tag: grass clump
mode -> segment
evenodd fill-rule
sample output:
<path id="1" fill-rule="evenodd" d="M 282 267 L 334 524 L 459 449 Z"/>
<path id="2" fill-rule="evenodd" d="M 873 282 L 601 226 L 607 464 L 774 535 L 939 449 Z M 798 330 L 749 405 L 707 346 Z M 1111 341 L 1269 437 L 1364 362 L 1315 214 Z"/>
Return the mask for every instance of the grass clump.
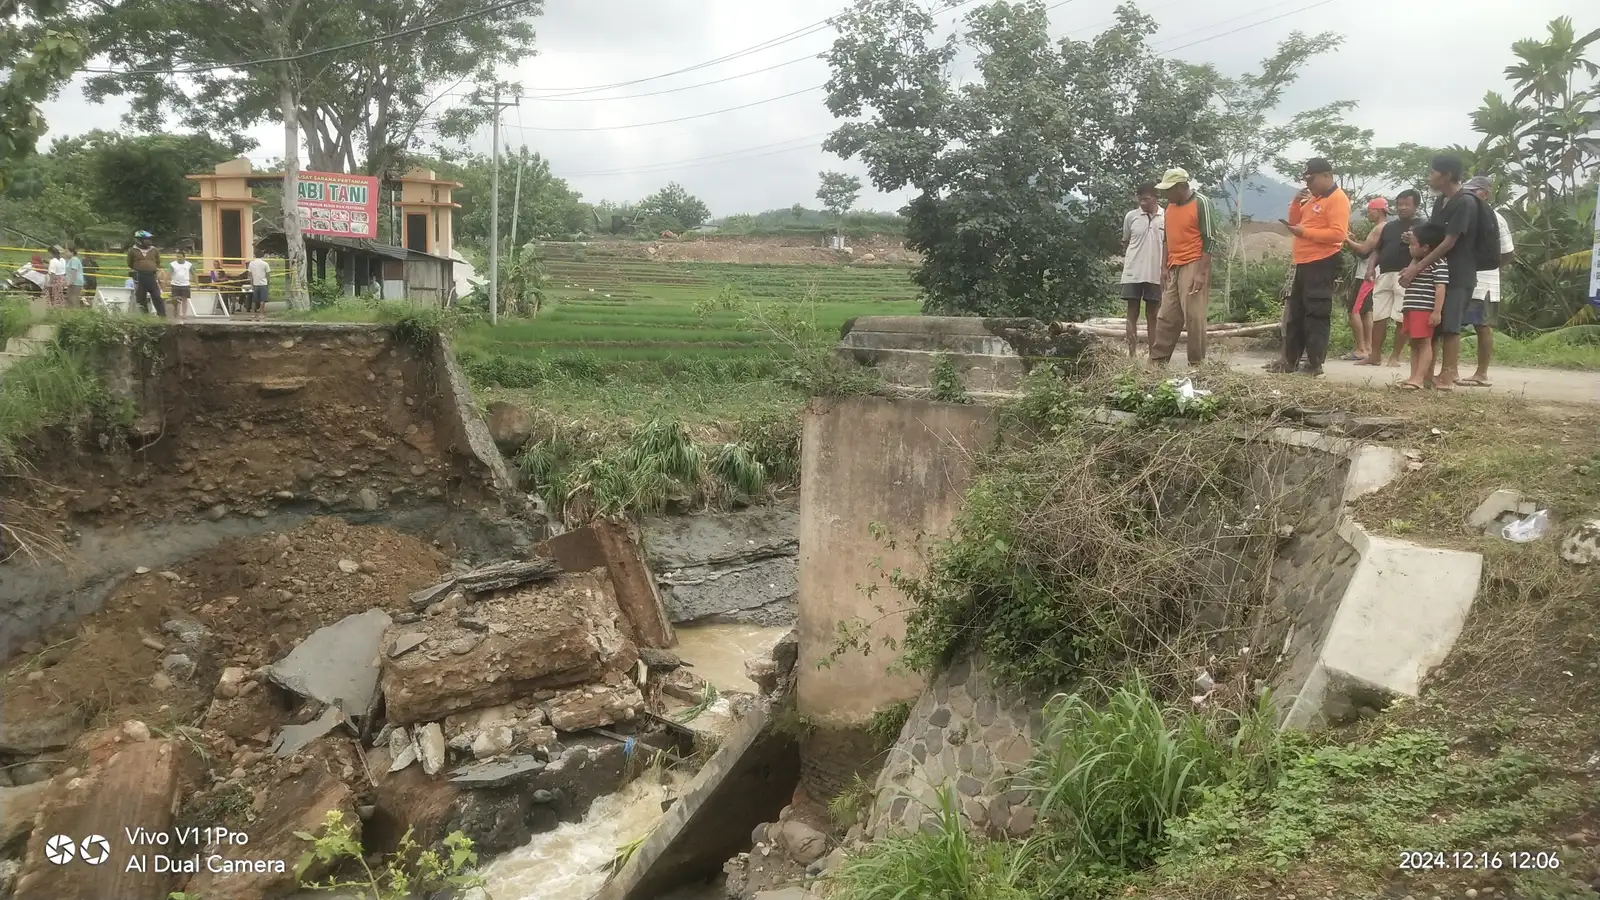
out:
<path id="1" fill-rule="evenodd" d="M 874 795 L 872 787 L 857 773 L 839 794 L 829 801 L 828 810 L 830 818 L 841 831 L 846 831 L 855 825 L 865 823 L 871 812 Z"/>
<path id="2" fill-rule="evenodd" d="M 83 428 L 96 416 L 113 413 L 110 399 L 88 353 L 51 343 L 43 351 L 25 356 L 0 375 L 0 473 L 15 473 L 26 466 L 22 447 L 50 427 Z"/>
<path id="3" fill-rule="evenodd" d="M 867 731 L 881 749 L 891 747 L 898 739 L 911 714 L 911 704 L 905 701 L 897 701 L 874 710 L 867 724 Z"/>
<path id="4" fill-rule="evenodd" d="M 1033 763 L 1023 776 L 1034 792 L 1037 810 L 1059 854 L 1098 866 L 1131 871 L 1149 864 L 1166 846 L 1168 824 L 1186 815 L 1212 788 L 1225 784 L 1238 791 L 1272 784 L 1281 765 L 1275 710 L 1265 697 L 1241 716 L 1227 713 L 1204 714 L 1165 707 L 1142 681 L 1134 679 L 1098 704 L 1080 692 L 1056 697 L 1047 707 L 1044 733 Z"/>
<path id="5" fill-rule="evenodd" d="M 834 897 L 844 900 L 909 900 L 913 898 L 939 898 L 943 900 L 1028 900 L 1039 895 L 1029 891 L 1030 872 L 1036 861 L 1035 843 L 986 842 L 970 834 L 957 807 L 954 793 L 947 788 L 939 790 L 936 817 L 931 827 L 908 833 L 897 833 L 870 845 L 864 853 L 845 861 L 834 878 Z"/>

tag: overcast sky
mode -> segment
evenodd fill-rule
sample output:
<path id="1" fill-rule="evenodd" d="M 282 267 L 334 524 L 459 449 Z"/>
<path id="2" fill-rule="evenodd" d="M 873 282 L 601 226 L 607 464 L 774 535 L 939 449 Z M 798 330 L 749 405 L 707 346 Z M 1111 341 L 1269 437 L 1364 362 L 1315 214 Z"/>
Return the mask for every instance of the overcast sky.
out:
<path id="1" fill-rule="evenodd" d="M 831 168 L 866 175 L 861 167 L 824 153 L 819 144 L 834 123 L 815 87 L 827 80 L 827 66 L 814 55 L 828 49 L 833 33 L 825 29 L 695 72 L 660 79 L 655 76 L 735 53 L 804 28 L 849 5 L 843 0 L 810 3 L 731 0 L 550 0 L 538 21 L 538 52 L 507 77 L 522 83 L 530 96 L 504 116 L 503 141 L 542 152 L 587 200 L 635 200 L 675 179 L 707 201 L 716 216 L 815 202 L 818 171 Z M 1488 90 L 1503 90 L 1512 40 L 1544 36 L 1546 22 L 1559 15 L 1573 16 L 1579 35 L 1600 24 L 1593 0 L 1207 0 L 1147 0 L 1140 6 L 1160 22 L 1155 49 L 1235 75 L 1250 69 L 1291 31 L 1335 30 L 1347 36 L 1345 47 L 1312 61 L 1280 107 L 1284 116 L 1340 98 L 1359 102 L 1353 121 L 1373 129 L 1378 143 L 1474 144 L 1467 117 Z M 87 105 L 75 83 L 44 108 L 54 137 L 116 125 L 124 107 Z M 1083 38 L 1109 25 L 1117 0 L 1069 0 L 1052 9 L 1052 32 Z M 262 145 L 250 155 L 260 163 L 280 155 L 281 129 L 267 124 L 251 132 Z M 556 100 L 532 96 L 647 78 L 638 84 Z M 894 209 L 906 198 L 874 192 L 868 186 L 857 207 Z M 629 127 L 748 105 L 757 105 L 673 123 Z M 486 153 L 490 144 L 487 126 L 474 142 Z M 723 83 L 658 93 L 750 73 Z M 942 13 L 947 27 L 959 13 Z"/>

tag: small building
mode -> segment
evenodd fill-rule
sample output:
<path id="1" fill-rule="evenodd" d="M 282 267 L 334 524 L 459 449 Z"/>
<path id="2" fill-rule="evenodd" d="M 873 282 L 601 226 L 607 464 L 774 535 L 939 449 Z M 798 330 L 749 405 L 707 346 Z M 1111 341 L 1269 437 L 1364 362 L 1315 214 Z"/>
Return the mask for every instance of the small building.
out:
<path id="1" fill-rule="evenodd" d="M 323 235 L 305 235 L 304 240 L 307 249 L 309 277 L 316 279 L 337 278 L 347 295 L 356 296 L 375 288 L 384 299 L 452 305 L 456 299 L 453 270 L 453 259 L 370 240 Z M 286 236 L 280 232 L 264 238 L 259 245 L 260 251 L 287 256 Z"/>

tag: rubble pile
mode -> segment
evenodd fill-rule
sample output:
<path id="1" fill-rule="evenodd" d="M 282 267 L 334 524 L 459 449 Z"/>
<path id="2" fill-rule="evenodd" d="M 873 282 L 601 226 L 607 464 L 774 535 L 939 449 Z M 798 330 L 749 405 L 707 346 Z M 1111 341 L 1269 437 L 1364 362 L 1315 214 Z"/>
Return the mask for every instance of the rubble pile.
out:
<path id="1" fill-rule="evenodd" d="M 487 854 L 512 849 L 537 832 L 582 816 L 595 798 L 620 788 L 634 747 L 681 747 L 681 736 L 663 724 L 669 697 L 696 697 L 706 688 L 666 651 L 640 648 L 607 567 L 571 572 L 548 557 L 449 571 L 437 551 L 387 530 L 316 520 L 293 532 L 234 542 L 172 573 L 139 572 L 58 651 L 38 646 L 4 673 L 5 698 L 40 697 L 0 718 L 0 897 L 15 887 L 18 900 L 166 896 L 167 891 L 246 900 L 272 900 L 295 888 L 293 866 L 331 809 L 355 825 L 367 852 L 388 852 L 409 828 L 424 845 L 461 829 Z M 103 812 L 131 804 L 189 842 L 169 852 L 217 853 L 220 845 L 202 829 L 218 825 L 249 832 L 249 846 L 233 848 L 232 857 L 289 860 L 289 872 L 245 866 L 226 872 L 191 871 L 123 880 L 89 879 L 65 892 L 57 880 L 41 887 L 46 835 L 122 832 Z M 86 691 L 49 706 L 41 698 L 64 695 L 64 680 L 91 684 L 95 661 L 113 668 L 121 692 L 95 698 Z M 114 840 L 112 863 L 94 871 L 120 870 L 133 848 Z M 108 714 L 127 724 L 85 734 L 89 721 Z"/>

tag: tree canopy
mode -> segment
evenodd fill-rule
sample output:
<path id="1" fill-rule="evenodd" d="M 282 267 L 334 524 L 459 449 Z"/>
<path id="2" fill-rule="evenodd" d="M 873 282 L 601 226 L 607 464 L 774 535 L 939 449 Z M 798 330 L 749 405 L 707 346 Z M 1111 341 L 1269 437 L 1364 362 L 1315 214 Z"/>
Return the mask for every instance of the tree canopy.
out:
<path id="1" fill-rule="evenodd" d="M 962 36 L 936 42 L 933 16 L 912 0 L 862 0 L 838 19 L 839 36 L 826 56 L 831 68 L 826 104 L 841 122 L 824 146 L 845 158 L 861 158 L 876 188 L 888 192 L 909 188 L 918 192 L 906 210 L 908 243 L 924 255 L 916 274 L 928 312 L 1078 318 L 1100 309 L 1108 286 L 1107 256 L 1116 251 L 1115 223 L 1134 184 L 1173 166 L 1187 167 L 1203 184 L 1218 174 L 1217 115 L 1209 104 L 1220 78 L 1213 70 L 1158 58 L 1147 43 L 1156 23 L 1131 5 L 1118 6 L 1116 24 L 1090 40 L 1050 39 L 1046 6 L 1038 0 L 982 6 L 966 16 Z M 960 41 L 976 50 L 976 72 L 958 87 L 949 69 Z"/>
<path id="2" fill-rule="evenodd" d="M 52 96 L 81 63 L 87 52 L 81 36 L 72 31 L 46 27 L 63 5 L 59 0 L 10 0 L 0 4 L 0 60 L 6 60 L 5 68 L 0 71 L 0 191 L 6 190 L 15 165 L 33 154 L 46 126 L 37 105 Z"/>
<path id="3" fill-rule="evenodd" d="M 204 135 L 159 134 L 127 135 L 98 130 L 57 141 L 48 150 L 17 165 L 12 183 L 0 196 L 0 214 L 15 228 L 41 241 L 94 245 L 126 241 L 136 228 L 148 229 L 167 244 L 196 236 L 199 226 L 198 206 L 189 200 L 197 188 L 185 175 L 205 170 L 245 150 L 241 143 L 225 144 Z"/>
<path id="4" fill-rule="evenodd" d="M 499 234 L 509 240 L 513 211 L 517 210 L 518 240 L 588 231 L 594 228 L 589 207 L 581 202 L 581 195 L 571 189 L 565 180 L 552 175 L 549 162 L 539 154 L 523 148 L 501 160 L 501 194 Z M 455 218 L 457 243 L 487 249 L 491 214 L 491 159 L 485 154 L 456 154 L 419 162 L 434 169 L 441 177 L 460 181 L 464 186 L 452 195 L 463 207 Z M 513 190 L 519 164 L 523 168 L 520 196 Z"/>
<path id="5" fill-rule="evenodd" d="M 650 231 L 668 230 L 680 233 L 704 225 L 710 218 L 710 210 L 704 202 L 690 193 L 680 184 L 673 182 L 640 201 L 637 208 L 642 214 L 641 226 Z"/>
<path id="6" fill-rule="evenodd" d="M 119 95 L 132 102 L 131 122 L 144 130 L 168 130 L 172 121 L 211 134 L 229 134 L 279 117 L 280 92 L 271 69 L 240 64 L 274 55 L 280 43 L 289 54 L 302 54 L 446 19 L 461 20 L 349 50 L 317 55 L 288 65 L 298 105 L 298 125 L 308 149 L 307 166 L 313 170 L 389 174 L 428 137 L 438 133 L 462 134 L 487 120 L 488 108 L 450 102 L 462 85 L 491 82 L 496 64 L 512 64 L 533 52 L 533 19 L 541 10 L 543 0 L 528 0 L 507 7 L 504 0 L 461 0 L 444 6 L 427 0 L 149 0 L 124 0 L 99 8 L 84 20 L 98 51 L 118 61 L 122 74 L 98 74 L 88 82 L 90 100 Z M 169 75 L 175 69 L 199 70 Z"/>

